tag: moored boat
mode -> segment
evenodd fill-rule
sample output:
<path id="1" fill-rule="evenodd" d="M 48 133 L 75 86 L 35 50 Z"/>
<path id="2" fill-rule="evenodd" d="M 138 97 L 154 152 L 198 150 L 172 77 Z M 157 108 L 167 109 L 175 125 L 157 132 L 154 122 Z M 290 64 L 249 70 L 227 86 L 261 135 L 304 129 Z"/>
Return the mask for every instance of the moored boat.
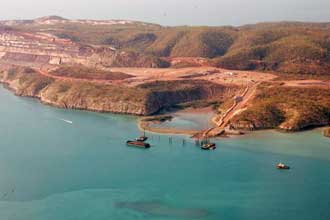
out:
<path id="1" fill-rule="evenodd" d="M 216 148 L 216 144 L 214 143 L 205 143 L 207 144 L 203 144 L 201 148 L 203 150 L 215 150 Z"/>
<path id="2" fill-rule="evenodd" d="M 144 142 L 149 139 L 148 138 L 146 135 L 145 130 L 143 134 L 143 135 L 135 139 L 137 141 Z"/>
<path id="3" fill-rule="evenodd" d="M 151 144 L 147 143 L 140 141 L 128 141 L 126 142 L 128 146 L 132 146 L 142 148 L 150 148 L 150 145 Z"/>
<path id="4" fill-rule="evenodd" d="M 147 138 L 149 137 L 144 136 L 142 136 L 135 139 L 135 140 L 140 142 L 144 142 L 149 139 Z"/>
<path id="5" fill-rule="evenodd" d="M 282 163 L 280 163 L 276 165 L 276 168 L 279 169 L 289 170 L 290 168 L 290 167 Z"/>
<path id="6" fill-rule="evenodd" d="M 210 142 L 210 141 L 206 135 L 205 136 L 201 143 L 201 149 L 204 150 L 215 150 L 216 148 L 216 144 L 212 142 Z"/>

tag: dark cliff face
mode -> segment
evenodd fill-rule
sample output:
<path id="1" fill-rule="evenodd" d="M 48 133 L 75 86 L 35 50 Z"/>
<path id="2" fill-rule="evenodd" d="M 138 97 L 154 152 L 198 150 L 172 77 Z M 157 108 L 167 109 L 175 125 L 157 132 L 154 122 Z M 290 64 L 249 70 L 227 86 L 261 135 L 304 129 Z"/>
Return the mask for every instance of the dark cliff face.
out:
<path id="1" fill-rule="evenodd" d="M 179 81 L 161 81 L 143 84 L 138 87 L 141 88 L 146 89 L 150 91 L 149 98 L 148 98 L 154 109 L 158 109 L 167 108 L 177 104 L 202 100 L 213 99 L 221 101 L 234 96 L 237 91 L 239 90 L 239 86 L 231 86 L 229 85 L 225 86 L 217 84 L 202 80 L 195 81 L 191 80 L 181 80 Z"/>

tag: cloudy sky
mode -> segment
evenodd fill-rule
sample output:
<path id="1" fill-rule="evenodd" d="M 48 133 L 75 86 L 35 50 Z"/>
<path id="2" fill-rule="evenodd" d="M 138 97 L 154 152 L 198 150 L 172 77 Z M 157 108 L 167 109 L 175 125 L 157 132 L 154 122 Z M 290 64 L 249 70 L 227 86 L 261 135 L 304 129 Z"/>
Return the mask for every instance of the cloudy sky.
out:
<path id="1" fill-rule="evenodd" d="M 11 19 L 34 18 L 49 15 L 59 15 L 67 18 L 106 19 L 124 19 L 137 20 L 158 23 L 164 25 L 239 25 L 267 21 L 281 21 L 285 20 L 304 21 L 330 21 L 330 0 L 1 0 L 0 19 Z"/>

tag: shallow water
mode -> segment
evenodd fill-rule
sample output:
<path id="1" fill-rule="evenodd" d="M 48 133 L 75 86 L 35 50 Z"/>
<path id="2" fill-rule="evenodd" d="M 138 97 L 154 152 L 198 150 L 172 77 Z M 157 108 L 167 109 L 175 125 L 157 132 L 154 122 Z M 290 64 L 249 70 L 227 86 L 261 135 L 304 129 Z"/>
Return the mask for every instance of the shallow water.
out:
<path id="1" fill-rule="evenodd" d="M 127 147 L 124 142 L 139 135 L 136 125 L 137 117 L 64 110 L 42 105 L 34 100 L 14 96 L 4 88 L 0 89 L 0 219 L 21 220 L 31 219 L 36 220 L 78 220 L 165 219 L 171 220 L 190 219 L 217 220 L 222 219 L 232 220 L 237 219 L 301 219 L 330 219 L 330 139 L 323 138 L 319 130 L 293 134 L 286 134 L 270 131 L 253 133 L 243 137 L 218 140 L 218 150 L 210 152 L 201 151 L 187 137 L 174 135 L 172 145 L 166 135 L 152 135 L 150 141 L 153 146 L 149 151 Z M 281 161 L 293 166 L 290 171 L 281 171 L 274 169 L 274 165 Z M 182 139 L 186 139 L 186 145 L 182 144 Z"/>
<path id="2" fill-rule="evenodd" d="M 212 125 L 212 118 L 214 114 L 211 109 L 210 111 L 200 112 L 189 111 L 185 112 L 186 111 L 180 111 L 173 114 L 172 113 L 173 118 L 172 120 L 159 123 L 151 124 L 152 127 L 161 128 L 165 128 L 185 130 L 196 130 L 207 129 L 211 127 Z"/>

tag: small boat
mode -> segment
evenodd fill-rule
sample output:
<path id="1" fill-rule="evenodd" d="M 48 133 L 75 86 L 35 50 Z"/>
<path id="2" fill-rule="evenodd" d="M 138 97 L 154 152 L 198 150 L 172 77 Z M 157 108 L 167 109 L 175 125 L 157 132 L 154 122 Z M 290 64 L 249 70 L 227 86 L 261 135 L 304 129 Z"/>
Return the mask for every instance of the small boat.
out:
<path id="1" fill-rule="evenodd" d="M 149 137 L 144 136 L 141 136 L 135 139 L 135 140 L 140 142 L 144 142 L 149 139 L 147 138 Z"/>
<path id="2" fill-rule="evenodd" d="M 215 150 L 216 148 L 216 144 L 211 142 L 210 141 L 209 139 L 205 136 L 203 140 L 201 142 L 201 149 L 204 150 Z"/>
<path id="3" fill-rule="evenodd" d="M 140 141 L 128 141 L 126 142 L 128 146 L 132 146 L 142 148 L 150 148 L 150 145 L 151 144 L 147 143 Z"/>
<path id="4" fill-rule="evenodd" d="M 135 139 L 137 141 L 144 142 L 149 139 L 148 138 L 147 135 L 146 137 L 145 131 L 144 132 L 143 136 L 141 136 Z"/>
<path id="5" fill-rule="evenodd" d="M 207 144 L 203 144 L 201 148 L 203 150 L 215 150 L 216 148 L 216 144 L 214 143 L 205 143 Z"/>
<path id="6" fill-rule="evenodd" d="M 276 168 L 279 169 L 289 170 L 290 168 L 290 167 L 282 163 L 280 163 L 276 165 Z"/>

